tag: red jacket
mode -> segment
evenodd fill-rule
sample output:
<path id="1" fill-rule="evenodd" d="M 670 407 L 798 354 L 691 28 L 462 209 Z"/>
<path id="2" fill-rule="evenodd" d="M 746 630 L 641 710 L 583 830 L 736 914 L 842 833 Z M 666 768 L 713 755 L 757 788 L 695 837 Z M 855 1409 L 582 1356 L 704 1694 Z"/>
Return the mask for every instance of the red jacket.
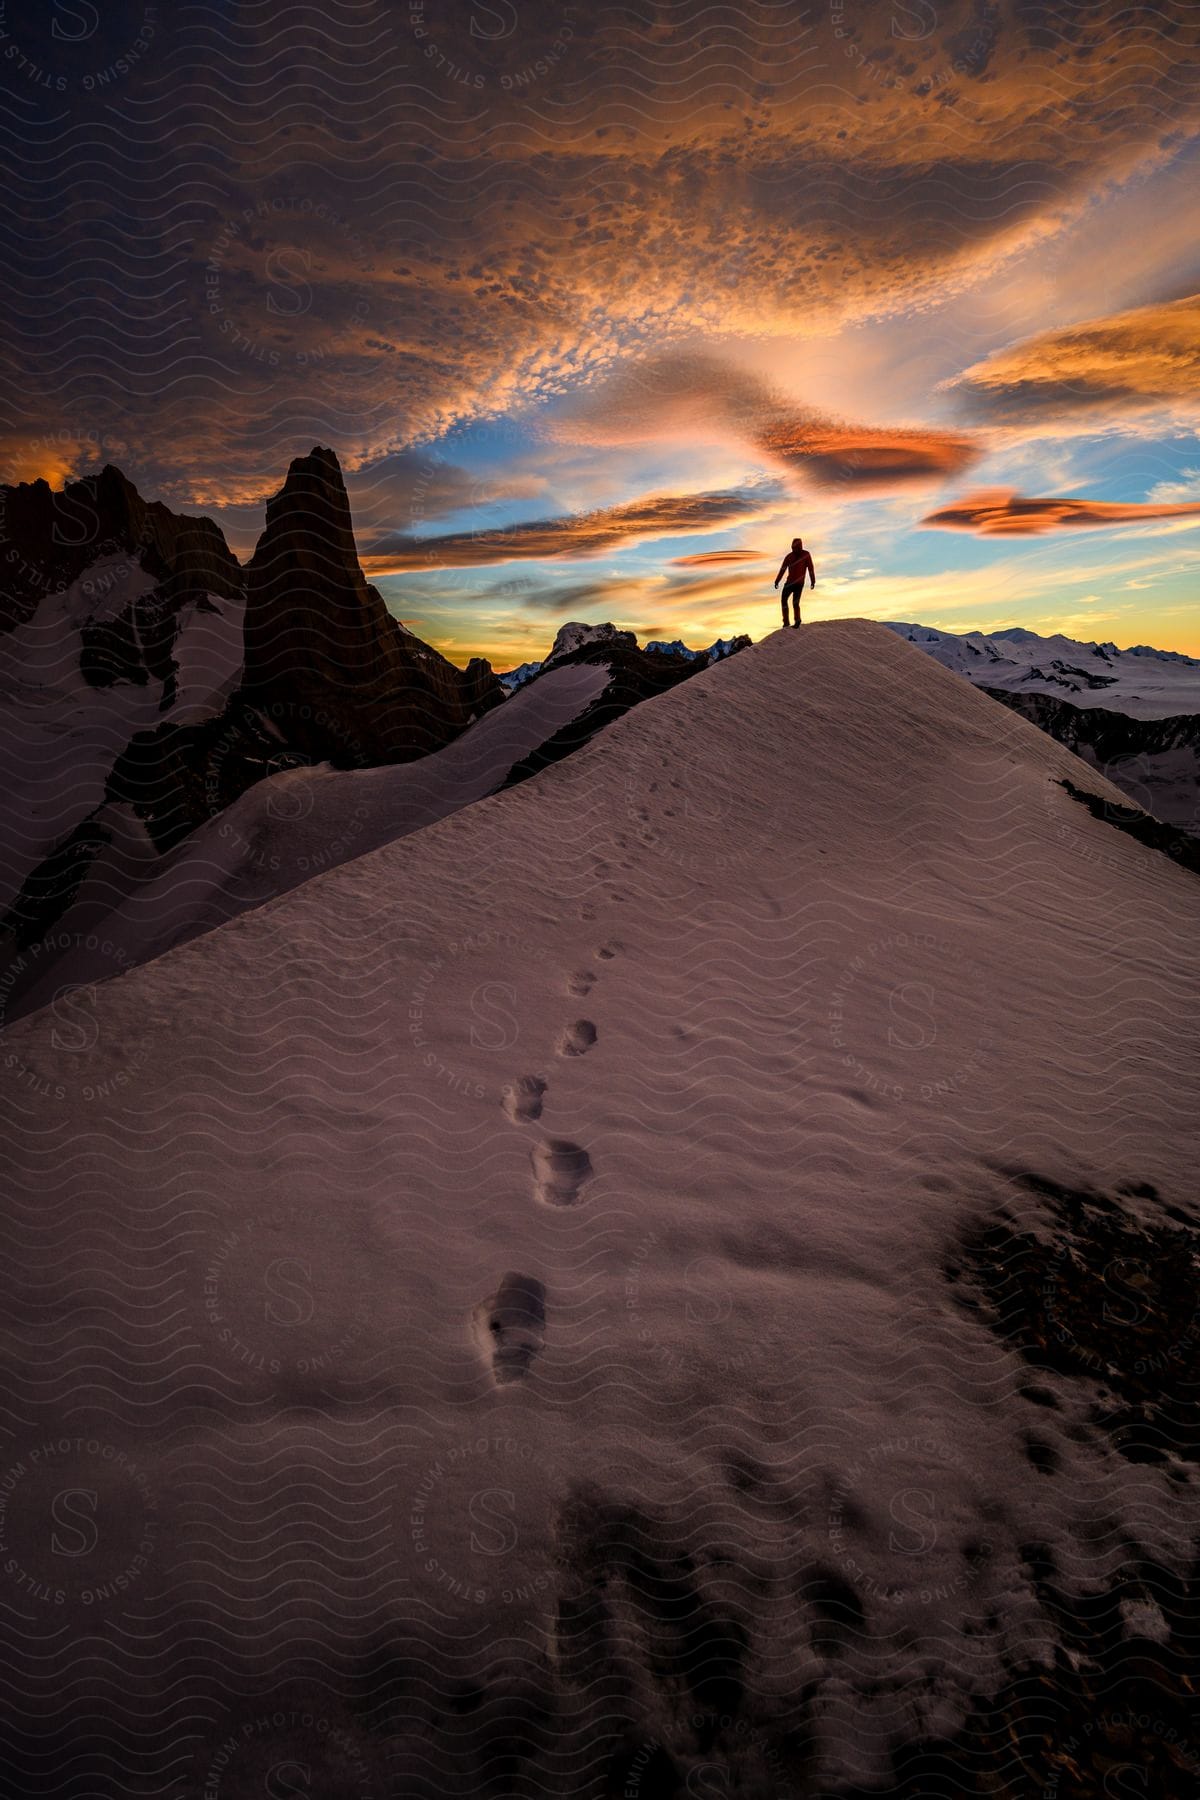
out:
<path id="1" fill-rule="evenodd" d="M 787 580 L 785 585 L 796 583 L 803 586 L 805 575 L 813 569 L 811 554 L 806 550 L 802 549 L 789 552 L 783 559 L 776 580 L 777 586 L 781 576 L 787 571 Z"/>

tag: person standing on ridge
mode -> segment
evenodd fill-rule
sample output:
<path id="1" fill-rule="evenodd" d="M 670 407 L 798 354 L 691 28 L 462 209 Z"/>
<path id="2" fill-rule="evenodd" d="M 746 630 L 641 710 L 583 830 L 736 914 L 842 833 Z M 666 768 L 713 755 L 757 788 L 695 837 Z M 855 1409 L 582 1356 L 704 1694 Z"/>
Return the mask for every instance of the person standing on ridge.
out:
<path id="1" fill-rule="evenodd" d="M 811 555 L 804 547 L 801 538 L 792 539 L 791 550 L 784 557 L 774 584 L 778 588 L 780 580 L 787 574 L 781 598 L 782 603 L 783 627 L 788 627 L 788 602 L 791 597 L 793 610 L 793 627 L 800 627 L 800 596 L 803 592 L 805 573 L 811 578 L 811 586 L 815 589 L 815 571 Z"/>

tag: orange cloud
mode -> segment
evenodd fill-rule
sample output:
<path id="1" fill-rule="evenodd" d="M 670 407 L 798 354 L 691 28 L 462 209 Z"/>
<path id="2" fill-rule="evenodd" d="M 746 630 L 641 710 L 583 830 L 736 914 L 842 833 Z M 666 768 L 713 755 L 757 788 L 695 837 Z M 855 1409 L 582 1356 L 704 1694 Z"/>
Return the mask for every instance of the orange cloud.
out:
<path id="1" fill-rule="evenodd" d="M 1008 490 L 986 490 L 970 495 L 925 517 L 920 523 L 926 527 L 970 531 L 987 536 L 1032 536 L 1066 528 L 1094 528 L 1179 516 L 1200 516 L 1200 504 L 1158 504 L 1112 503 L 1056 497 L 1025 497 Z"/>
<path id="2" fill-rule="evenodd" d="M 680 556 L 670 559 L 671 566 L 682 567 L 704 567 L 736 564 L 759 560 L 768 560 L 768 553 L 754 550 L 729 548 L 725 550 L 715 550 Z"/>
<path id="3" fill-rule="evenodd" d="M 816 486 L 828 489 L 846 485 L 861 491 L 880 491 L 916 481 L 941 479 L 962 472 L 978 459 L 981 447 L 974 440 L 963 435 L 924 429 L 877 429 L 858 425 L 814 424 L 798 418 L 769 427 L 759 436 L 759 444 L 768 454 L 803 469 Z"/>
<path id="4" fill-rule="evenodd" d="M 441 567 L 468 567 L 531 559 L 587 558 L 645 540 L 717 530 L 768 512 L 780 497 L 775 487 L 761 487 L 688 495 L 651 495 L 608 508 L 542 520 L 520 522 L 498 528 L 422 537 L 395 534 L 370 546 L 362 560 L 369 574 L 380 575 Z"/>
<path id="5" fill-rule="evenodd" d="M 606 446 L 650 441 L 689 442 L 725 438 L 751 447 L 790 471 L 802 473 L 814 486 L 879 492 L 922 480 L 937 480 L 961 473 L 978 459 L 982 446 L 972 436 L 922 427 L 904 428 L 879 427 L 836 420 L 796 407 L 787 396 L 754 373 L 705 353 L 674 352 L 628 362 L 601 384 L 577 397 L 556 421 L 556 434 L 573 441 Z"/>
<path id="6" fill-rule="evenodd" d="M 86 438 L 66 429 L 24 438 L 13 436 L 0 442 L 0 481 L 9 484 L 45 480 L 53 489 L 60 489 L 88 466 L 101 464 L 105 459 L 98 433 Z"/>
<path id="7" fill-rule="evenodd" d="M 971 366 L 949 386 L 962 393 L 973 413 L 1012 423 L 1033 422 L 1048 417 L 1140 412 L 1164 407 L 1194 415 L 1200 406 L 1200 294 L 1173 302 L 1136 309 L 1038 335 Z"/>
<path id="8" fill-rule="evenodd" d="M 641 348 L 742 333 L 755 339 L 831 336 L 846 324 L 898 316 L 977 287 L 1028 246 L 1050 241 L 1097 196 L 1173 155 L 1200 116 L 1197 8 L 1176 0 L 1133 12 L 1120 0 L 1071 9 L 1066 24 L 1038 7 L 863 0 L 801 14 L 776 4 L 690 9 L 565 8 L 522 1 L 519 31 L 473 30 L 479 9 L 493 22 L 513 8 L 371 7 L 370 60 L 348 83 L 314 51 L 311 92 L 336 77 L 337 106 L 301 105 L 280 122 L 278 36 L 264 24 L 240 34 L 233 91 L 219 38 L 173 69 L 171 106 L 163 107 L 153 58 L 125 90 L 145 137 L 137 165 L 109 159 L 105 205 L 95 206 L 86 166 L 62 165 L 63 193 L 41 228 L 17 235 L 11 279 L 19 288 L 65 294 L 80 271 L 108 258 L 111 220 L 136 210 L 159 222 L 170 215 L 198 117 L 211 118 L 214 82 L 231 109 L 197 233 L 155 235 L 157 293 L 170 291 L 187 331 L 129 303 L 89 314 L 82 425 L 121 435 L 138 453 L 127 470 L 149 488 L 198 505 L 253 501 L 274 489 L 298 441 L 335 441 L 350 472 L 402 446 L 435 442 L 464 420 L 504 420 L 585 384 Z M 65 426 L 63 374 L 81 355 L 77 308 L 40 308 L 10 341 L 6 404 L 17 427 Z M 867 444 L 857 470 L 917 478 Z M 1116 242 L 1111 253 L 1127 262 L 1138 246 Z"/>

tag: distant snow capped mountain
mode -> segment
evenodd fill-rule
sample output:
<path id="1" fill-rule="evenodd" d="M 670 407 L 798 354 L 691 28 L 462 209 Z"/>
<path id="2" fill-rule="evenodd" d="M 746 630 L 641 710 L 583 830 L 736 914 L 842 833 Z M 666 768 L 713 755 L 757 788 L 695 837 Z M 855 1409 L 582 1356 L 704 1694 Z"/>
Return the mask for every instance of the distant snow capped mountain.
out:
<path id="1" fill-rule="evenodd" d="M 975 632 L 956 634 L 917 624 L 889 622 L 888 628 L 924 650 L 943 665 L 988 688 L 1069 698 L 1074 705 L 1113 707 L 1132 718 L 1151 719 L 1200 711 L 1200 659 L 1143 645 L 1120 651 L 1115 644 L 1080 641 L 1058 634 L 1046 637 L 1017 626 L 986 634 Z"/>
<path id="2" fill-rule="evenodd" d="M 510 693 L 553 663 L 587 646 L 600 645 L 618 646 L 634 650 L 638 648 L 636 633 L 620 629 L 610 622 L 595 624 L 578 621 L 568 621 L 559 628 L 549 652 L 543 660 L 527 662 L 499 676 L 500 684 Z"/>
<path id="3" fill-rule="evenodd" d="M 610 622 L 594 624 L 576 621 L 568 621 L 559 628 L 546 660 L 548 664 L 586 646 L 600 644 L 624 647 L 634 649 L 638 647 L 636 633 L 618 628 Z"/>
<path id="4" fill-rule="evenodd" d="M 1153 647 L 1141 645 L 1129 647 L 1125 652 L 1115 651 L 1115 645 L 1103 646 L 1118 655 L 1125 655 L 1154 658 L 1160 660 L 1180 662 L 1191 667 L 1200 666 L 1198 659 L 1192 658 L 1180 652 L 1161 650 Z"/>
<path id="5" fill-rule="evenodd" d="M 719 639 L 705 649 L 690 649 L 679 639 L 668 642 L 657 640 L 650 641 L 643 647 L 649 652 L 681 656 L 689 660 L 706 658 L 710 661 L 718 661 L 738 650 L 749 646 L 752 641 L 746 633 L 726 639 Z"/>
<path id="6" fill-rule="evenodd" d="M 954 634 L 912 623 L 891 623 L 888 628 L 1034 723 L 1112 781 L 1139 806 L 1166 823 L 1200 836 L 1200 659 L 1143 645 L 1120 649 L 1112 642 L 1085 642 L 1057 634 L 1047 638 L 1020 626 L 994 632 Z"/>
<path id="7" fill-rule="evenodd" d="M 498 679 L 503 689 L 510 694 L 539 672 L 544 665 L 541 661 L 528 661 L 511 670 L 498 674 Z"/>
<path id="8" fill-rule="evenodd" d="M 595 625 L 572 621 L 563 625 L 556 635 L 553 646 L 543 662 L 527 662 L 497 677 L 502 685 L 510 694 L 551 664 L 578 650 L 590 645 L 609 645 L 637 651 L 639 647 L 635 633 L 617 628 L 609 622 Z M 640 647 L 646 653 L 677 656 L 687 661 L 706 663 L 716 661 L 750 645 L 750 636 L 743 635 L 717 640 L 705 649 L 688 648 L 680 638 L 671 642 L 653 640 Z"/>

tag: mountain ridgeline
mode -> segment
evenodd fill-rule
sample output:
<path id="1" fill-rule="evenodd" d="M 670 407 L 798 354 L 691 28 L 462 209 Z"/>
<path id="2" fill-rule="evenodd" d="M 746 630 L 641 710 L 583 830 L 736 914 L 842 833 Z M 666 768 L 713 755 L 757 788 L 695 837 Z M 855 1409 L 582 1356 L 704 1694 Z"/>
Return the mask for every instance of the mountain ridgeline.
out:
<path id="1" fill-rule="evenodd" d="M 0 736 L 0 775 L 7 797 L 0 829 L 0 1024 L 41 1003 L 49 973 L 70 964 L 83 981 L 118 972 L 318 871 L 566 756 L 622 713 L 750 641 L 731 638 L 699 652 L 679 644 L 640 649 L 632 631 L 572 621 L 562 626 L 546 659 L 499 678 L 481 657 L 461 669 L 395 619 L 360 567 L 348 497 L 336 454 L 319 446 L 293 461 L 281 489 L 267 502 L 264 529 L 248 563 L 238 563 L 216 522 L 148 502 L 115 466 L 53 490 L 44 480 L 0 489 L 0 616 L 9 704 Z M 507 718 L 448 761 L 443 757 L 469 727 L 501 707 Z M 402 781 L 401 766 L 432 759 L 428 774 Z M 353 772 L 393 770 L 366 790 Z M 79 946 L 103 933 L 100 961 Z M 284 855 L 278 842 L 281 826 L 295 841 Z"/>
<path id="2" fill-rule="evenodd" d="M 122 859 L 126 889 L 136 864 L 143 874 L 255 783 L 301 763 L 360 768 L 415 760 L 450 743 L 476 718 L 506 697 L 486 660 L 461 670 L 394 619 L 359 565 L 346 489 L 335 453 L 319 447 L 292 463 L 282 488 L 267 504 L 265 530 L 247 566 L 238 563 L 216 522 L 145 501 L 120 470 L 110 465 L 55 492 L 44 479 L 0 489 L 0 626 L 9 703 L 0 756 L 7 798 L 1 846 L 0 946 L 19 959 L 68 913 L 90 873 Z M 10 962 L 0 1002 L 7 1018 L 26 973 Z"/>
<path id="3" fill-rule="evenodd" d="M 239 691 L 248 702 L 287 707 L 288 736 L 296 747 L 335 762 L 349 760 L 348 743 L 370 762 L 405 761 L 449 741 L 481 710 L 503 699 L 488 663 L 476 658 L 464 672 L 395 621 L 359 565 L 345 485 L 336 454 L 319 447 L 294 460 L 280 491 L 267 503 L 265 528 L 248 566 L 241 568 L 212 519 L 177 515 L 160 502 L 148 503 L 114 466 L 53 492 L 44 480 L 0 490 L 5 590 L 0 631 L 10 631 L 33 617 L 43 596 L 82 585 L 80 613 L 115 590 L 120 573 L 109 566 L 114 559 L 129 559 L 150 579 L 115 612 L 83 624 L 142 643 L 152 616 L 157 646 L 169 654 L 185 608 L 223 596 L 244 606 L 244 671 Z M 138 680 L 135 655 L 130 654 L 125 673 Z"/>

